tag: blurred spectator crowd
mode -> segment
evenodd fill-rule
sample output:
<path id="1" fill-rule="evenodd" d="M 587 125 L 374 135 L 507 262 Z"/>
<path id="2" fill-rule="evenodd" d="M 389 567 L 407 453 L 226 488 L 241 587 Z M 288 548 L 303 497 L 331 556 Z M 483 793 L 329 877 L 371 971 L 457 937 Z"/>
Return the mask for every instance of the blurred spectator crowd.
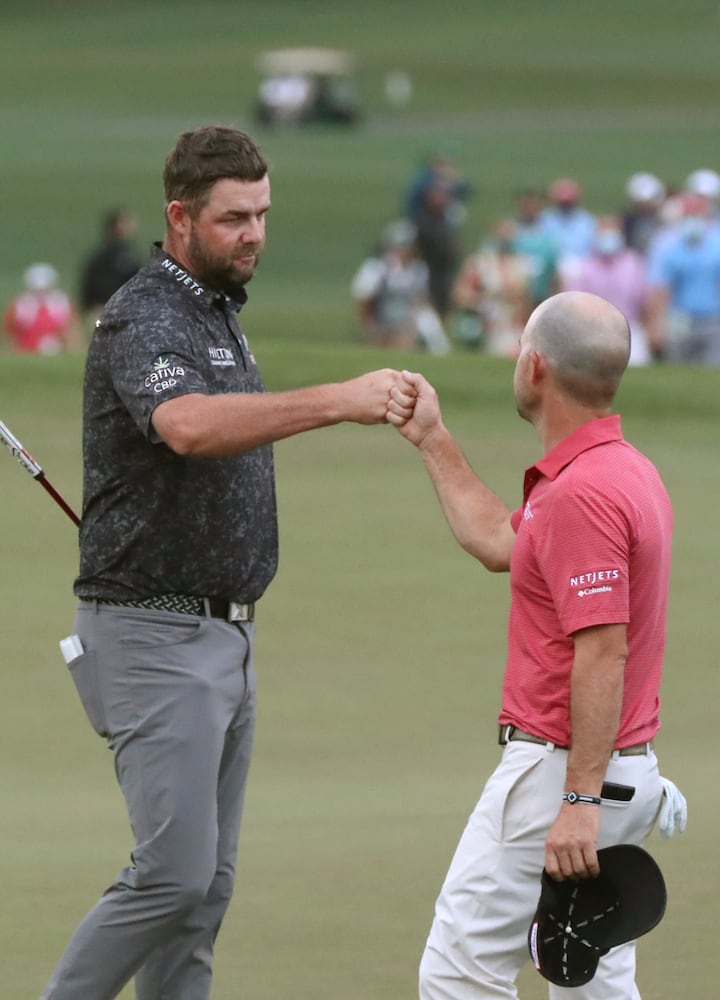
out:
<path id="1" fill-rule="evenodd" d="M 421 163 L 402 192 L 399 216 L 384 227 L 375 250 L 360 264 L 352 280 L 351 292 L 362 337 L 367 343 L 443 355 L 458 347 L 511 358 L 517 353 L 520 334 L 532 310 L 549 295 L 566 290 L 590 291 L 614 303 L 627 317 L 632 333 L 631 364 L 640 365 L 662 360 L 720 366 L 720 175 L 708 167 L 692 171 L 681 185 L 671 186 L 649 172 L 631 174 L 613 210 L 596 214 L 585 207 L 581 182 L 568 176 L 554 179 L 546 189 L 527 188 L 517 192 L 511 213 L 496 219 L 469 253 L 464 252 L 460 233 L 467 228 L 472 187 L 460 174 L 450 153 L 437 152 Z M 58 271 L 49 263 L 32 263 L 23 273 L 23 286 L 5 308 L 2 325 L 5 347 L 18 352 L 49 354 L 84 348 L 100 311 L 112 294 L 140 268 L 142 261 L 133 243 L 137 224 L 131 211 L 118 207 L 101 218 L 101 237 L 83 261 L 75 296 L 60 287 Z"/>
<path id="2" fill-rule="evenodd" d="M 134 214 L 126 209 L 114 209 L 106 214 L 101 221 L 101 238 L 97 245 L 90 250 L 82 265 L 77 295 L 73 295 L 61 288 L 59 273 L 53 265 L 43 262 L 31 264 L 22 275 L 22 289 L 11 299 L 4 312 L 2 330 L 6 348 L 18 353 L 50 354 L 83 349 L 103 306 L 115 291 L 135 274 L 142 264 L 133 242 L 137 225 Z"/>
<path id="3" fill-rule="evenodd" d="M 468 255 L 461 251 L 460 228 L 467 218 L 467 201 L 472 192 L 449 156 L 438 153 L 421 166 L 403 194 L 400 218 L 386 225 L 376 250 L 359 267 L 350 286 L 363 338 L 370 343 L 445 354 L 455 346 L 511 357 L 517 353 L 520 334 L 532 310 L 549 295 L 566 290 L 590 291 L 614 303 L 627 317 L 632 333 L 631 364 L 642 365 L 661 360 L 720 366 L 720 177 L 713 169 L 696 169 L 679 186 L 670 186 L 649 172 L 631 174 L 616 206 L 604 213 L 593 213 L 584 205 L 582 184 L 573 177 L 558 177 L 545 188 L 527 188 L 517 193 L 512 213 L 497 220 Z"/>

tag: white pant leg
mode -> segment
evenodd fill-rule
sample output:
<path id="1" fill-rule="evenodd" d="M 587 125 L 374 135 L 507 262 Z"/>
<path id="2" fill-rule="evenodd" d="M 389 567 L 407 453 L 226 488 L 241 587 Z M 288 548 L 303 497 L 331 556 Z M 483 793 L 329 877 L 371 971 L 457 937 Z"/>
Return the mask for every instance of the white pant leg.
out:
<path id="1" fill-rule="evenodd" d="M 538 902 L 546 836 L 560 808 L 566 768 L 567 753 L 519 741 L 507 745 L 500 763 L 489 780 L 461 838 L 436 904 L 435 915 L 420 967 L 420 1000 L 514 1000 L 517 996 L 515 981 L 520 968 L 529 960 L 527 933 Z M 607 779 L 638 787 L 633 802 L 604 805 L 600 846 L 623 842 L 640 844 L 650 830 L 658 810 L 662 791 L 654 755 L 622 758 L 611 761 Z M 573 991 L 550 989 L 551 1000 L 559 1000 L 571 992 L 583 1000 L 638 1000 L 634 979 L 634 945 L 617 948 L 601 961 L 596 977 L 586 986 Z"/>
<path id="2" fill-rule="evenodd" d="M 565 755 L 534 744 L 515 742 L 506 747 L 501 761 L 487 783 L 463 833 L 436 904 L 435 915 L 420 968 L 420 1000 L 496 1000 L 516 997 L 515 978 L 528 957 L 527 932 L 538 901 L 547 829 L 557 811 L 564 780 Z"/>
<path id="3" fill-rule="evenodd" d="M 662 791 L 656 755 L 652 753 L 648 755 L 621 757 L 613 755 L 606 773 L 607 781 L 630 785 L 637 789 L 630 803 L 603 802 L 599 847 L 622 843 L 642 845 L 655 823 L 662 799 Z M 601 959 L 593 979 L 584 986 L 571 989 L 549 986 L 549 1000 L 641 1000 L 635 981 L 635 968 L 636 950 L 634 941 L 612 950 Z"/>
<path id="4" fill-rule="evenodd" d="M 641 1000 L 635 981 L 635 942 L 613 949 L 601 959 L 593 979 L 583 987 L 567 988 L 550 985 L 548 990 L 549 1000 Z"/>

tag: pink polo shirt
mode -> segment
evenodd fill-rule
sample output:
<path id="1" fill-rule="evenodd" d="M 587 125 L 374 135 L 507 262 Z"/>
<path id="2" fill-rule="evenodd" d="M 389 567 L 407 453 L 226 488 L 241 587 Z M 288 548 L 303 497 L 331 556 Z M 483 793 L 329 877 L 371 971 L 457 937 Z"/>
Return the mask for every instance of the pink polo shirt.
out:
<path id="1" fill-rule="evenodd" d="M 563 290 L 574 290 L 590 292 L 606 299 L 622 311 L 630 324 L 634 326 L 642 321 L 643 310 L 649 293 L 649 285 L 647 273 L 647 265 L 643 257 L 633 250 L 626 248 L 615 254 L 605 257 L 596 253 L 591 254 L 583 259 L 576 272 L 563 282 Z"/>
<path id="2" fill-rule="evenodd" d="M 672 509 L 665 487 L 651 462 L 623 439 L 618 415 L 589 422 L 573 432 L 525 474 L 523 507 L 512 514 L 512 525 L 517 534 L 510 565 L 511 593 L 508 652 L 499 722 L 511 724 L 562 745 L 570 745 L 569 706 L 570 678 L 574 655 L 573 633 L 592 625 L 624 623 L 628 625 L 629 658 L 626 665 L 621 720 L 615 747 L 629 746 L 653 738 L 659 727 L 659 700 L 671 555 Z"/>

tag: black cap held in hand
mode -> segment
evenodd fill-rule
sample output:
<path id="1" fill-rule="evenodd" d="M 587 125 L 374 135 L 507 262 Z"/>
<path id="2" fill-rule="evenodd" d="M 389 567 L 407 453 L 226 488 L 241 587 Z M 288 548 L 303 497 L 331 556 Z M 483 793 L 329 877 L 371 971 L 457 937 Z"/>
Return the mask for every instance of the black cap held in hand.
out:
<path id="1" fill-rule="evenodd" d="M 555 881 L 543 871 L 538 906 L 528 933 L 528 944 L 534 965 L 547 980 L 560 987 L 577 987 L 589 982 L 595 974 L 600 957 L 616 946 L 638 938 L 656 926 L 665 914 L 666 890 L 662 873 L 652 857 L 637 845 L 617 845 L 598 850 L 599 877 L 579 880 Z"/>

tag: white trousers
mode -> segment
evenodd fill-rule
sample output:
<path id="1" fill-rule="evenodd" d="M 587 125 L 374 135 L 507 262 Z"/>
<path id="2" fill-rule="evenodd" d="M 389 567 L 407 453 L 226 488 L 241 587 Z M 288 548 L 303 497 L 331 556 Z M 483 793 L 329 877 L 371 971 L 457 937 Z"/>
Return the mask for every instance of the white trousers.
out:
<path id="1" fill-rule="evenodd" d="M 522 966 L 530 959 L 526 936 L 538 902 L 546 836 L 560 808 L 565 779 L 567 751 L 515 740 L 506 746 L 500 763 L 488 781 L 461 838 L 436 904 L 435 915 L 420 966 L 420 1000 L 510 1000 L 518 997 L 515 981 Z M 603 801 L 598 848 L 620 843 L 642 844 L 654 825 L 661 803 L 662 792 L 655 753 L 610 759 L 606 780 L 636 787 L 631 802 Z M 631 943 L 613 949 L 602 958 L 594 978 L 583 987 L 568 989 L 548 984 L 550 1000 L 640 1000 L 635 981 L 635 944 Z"/>

